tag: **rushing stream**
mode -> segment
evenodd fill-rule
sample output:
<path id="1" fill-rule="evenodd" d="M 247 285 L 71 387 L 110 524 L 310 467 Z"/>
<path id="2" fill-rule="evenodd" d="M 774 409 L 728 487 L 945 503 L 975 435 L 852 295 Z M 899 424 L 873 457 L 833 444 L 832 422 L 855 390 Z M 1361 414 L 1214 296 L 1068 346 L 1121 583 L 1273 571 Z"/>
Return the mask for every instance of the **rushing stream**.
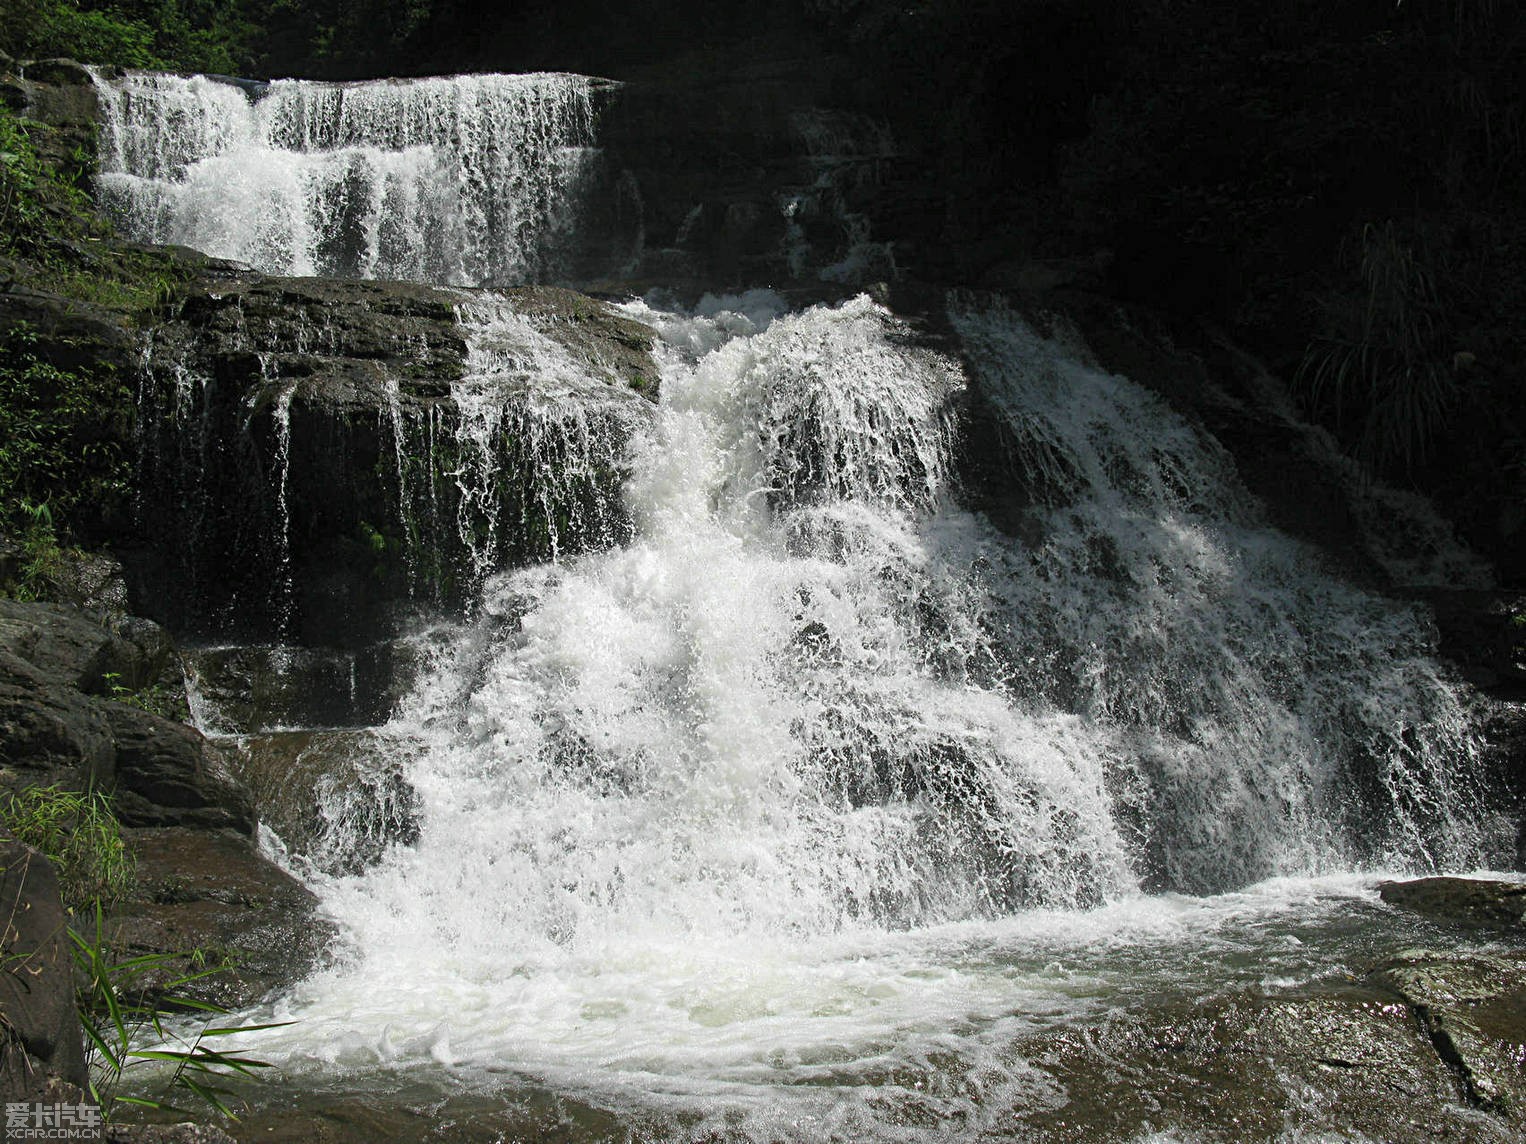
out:
<path id="1" fill-rule="evenodd" d="M 1485 866 L 1501 854 L 1472 724 L 1435 659 L 1424 613 L 1341 582 L 1310 548 L 1271 529 L 1222 448 L 1143 387 L 1098 369 L 997 303 L 949 300 L 963 361 L 924 347 L 896 317 L 864 297 L 790 313 L 776 295 L 760 292 L 681 309 L 631 301 L 622 310 L 660 332 L 661 408 L 624 457 L 630 540 L 535 567 L 497 569 L 495 521 L 477 522 L 484 587 L 470 617 L 431 641 L 428 669 L 374 742 L 377 771 L 397 769 L 417 796 L 419 836 L 359 872 L 304 868 L 344 941 L 335 962 L 257 1015 L 296 1023 L 252 1039 L 299 1087 L 446 1094 L 546 1091 L 659 1133 L 723 1128 L 758 1138 L 938 1138 L 1060 1099 L 1057 1083 L 1024 1054 L 1034 1034 L 1141 999 L 1338 978 L 1381 932 L 1403 931 L 1370 890 L 1378 872 Z M 554 232 L 587 130 L 587 86 L 574 77 L 496 77 L 343 88 L 277 83 L 257 103 L 227 84 L 135 77 L 108 99 L 109 199 L 141 231 L 289 272 L 338 271 L 479 283 L 531 276 L 540 265 L 523 218 Z M 965 505 L 958 454 L 969 417 L 990 418 L 1023 501 L 1020 526 L 1003 530 Z M 473 368 L 455 398 L 485 441 L 503 417 L 494 373 L 530 367 L 494 358 L 493 333 L 512 321 L 489 296 L 461 307 Z M 562 413 L 537 419 L 525 462 L 576 475 L 600 442 Z M 134 124 L 182 114 L 185 143 L 143 159 Z M 468 146 L 479 126 L 512 137 L 486 171 Z M 374 786 L 336 784 L 332 821 Z M 252 225 L 240 203 L 277 203 Z M 468 226 L 473 210 L 517 223 Z"/>

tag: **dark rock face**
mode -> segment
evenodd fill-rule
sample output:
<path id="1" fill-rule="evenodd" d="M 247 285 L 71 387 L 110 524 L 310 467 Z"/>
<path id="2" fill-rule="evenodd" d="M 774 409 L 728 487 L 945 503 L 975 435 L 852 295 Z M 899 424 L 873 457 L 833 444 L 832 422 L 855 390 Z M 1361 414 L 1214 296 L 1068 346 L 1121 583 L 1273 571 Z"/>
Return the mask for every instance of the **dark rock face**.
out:
<path id="1" fill-rule="evenodd" d="M 883 241 L 892 225 L 903 224 L 902 231 L 926 229 L 925 202 L 908 200 L 901 180 L 905 159 L 887 124 L 870 112 L 843 106 L 841 62 L 792 33 L 754 35 L 731 51 L 714 44 L 653 66 L 621 70 L 621 85 L 602 100 L 598 136 L 602 157 L 600 180 L 586 188 L 575 257 L 568 266 L 572 281 L 598 291 L 617 281 L 640 290 L 659 285 L 696 298 L 706 291 L 741 290 L 764 284 L 788 290 L 811 284 L 858 285 L 895 275 L 895 252 Z"/>
<path id="2" fill-rule="evenodd" d="M 253 832 L 255 815 L 248 794 L 233 778 L 219 750 L 194 729 L 118 699 L 137 697 L 143 689 L 171 679 L 181 688 L 179 658 L 165 632 L 150 621 L 126 618 L 111 630 L 73 608 L 0 600 L 0 751 L 8 763 L 1 777 L 7 785 L 40 785 L 59 782 L 74 789 L 93 788 L 114 793 L 117 813 L 130 825 L 190 825 Z"/>
<path id="3" fill-rule="evenodd" d="M 0 600 L 0 753 L 7 761 L 7 782 L 45 783 L 61 781 L 80 789 L 91 785 L 107 790 L 115 779 L 117 760 L 111 717 L 118 705 L 106 699 L 115 690 L 136 691 L 160 681 L 168 673 L 178 676 L 178 662 L 163 630 L 145 620 L 122 625 L 113 632 L 78 610 L 61 606 Z M 148 713 L 124 707 L 130 719 Z"/>
<path id="4" fill-rule="evenodd" d="M 66 1083 L 83 1087 L 87 1082 L 82 1030 L 74 1003 L 73 962 L 67 932 L 68 916 L 63 909 L 54 868 L 42 854 L 9 837 L 0 837 L 0 913 L 6 920 L 0 943 L 0 1085 L 7 1101 L 40 1099 L 50 1075 Z"/>
<path id="5" fill-rule="evenodd" d="M 80 169 L 78 156 L 90 154 L 93 149 L 97 114 L 97 99 L 93 82 L 84 67 L 68 58 L 26 62 L 18 76 L 11 67 L 0 61 L 0 99 L 14 111 L 50 125 L 55 130 L 36 142 L 40 155 L 60 169 L 79 175 L 89 173 Z"/>
<path id="6" fill-rule="evenodd" d="M 1382 883 L 1379 888 L 1382 901 L 1441 920 L 1464 924 L 1516 928 L 1526 928 L 1526 884 L 1491 880 L 1453 877 L 1429 877 L 1410 881 Z"/>
<path id="7" fill-rule="evenodd" d="M 247 787 L 234 777 L 222 749 L 192 728 L 109 696 L 128 690 L 119 680 L 154 682 L 179 671 L 178 655 L 162 629 L 146 620 L 126 618 L 110 630 L 74 608 L 0 600 L 0 756 L 5 759 L 4 784 L 14 786 L 59 782 L 76 790 L 91 787 L 110 793 L 117 816 L 129 831 L 139 871 L 138 899 L 117 910 L 112 946 L 119 955 L 206 950 L 230 953 L 239 965 L 233 973 L 209 978 L 217 1001 L 244 1005 L 307 971 L 327 943 L 329 932 L 312 921 L 313 897 L 258 853 L 249 839 L 255 828 L 254 801 Z M 15 951 L 33 958 L 62 958 L 62 989 L 73 1018 L 72 962 L 67 945 L 49 946 L 37 935 L 50 934 L 62 944 L 68 919 L 61 909 L 51 866 L 18 843 L 6 842 L 0 852 L 6 898 L 16 930 Z M 39 1041 L 52 1019 L 40 1005 L 47 999 L 45 974 L 34 1000 L 4 1004 L 7 1021 L 27 1021 L 27 1052 L 61 1070 L 84 1058 Z"/>
<path id="8" fill-rule="evenodd" d="M 495 308 L 523 319 L 522 338 L 541 338 L 583 374 L 572 404 L 593 433 L 608 436 L 612 449 L 652 409 L 640 392 L 655 393 L 650 332 L 591 299 L 549 287 L 485 295 L 400 283 L 268 279 L 244 275 L 193 289 L 174 318 L 154 329 L 145 407 L 144 523 L 162 525 L 179 539 L 174 545 L 146 533 L 128 561 L 139 606 L 181 630 L 351 648 L 392 632 L 413 603 L 459 604 L 475 585 L 485 524 L 463 508 L 463 468 L 471 467 L 473 443 L 459 439 L 462 411 L 452 387 L 469 370 L 468 335 L 458 320 L 458 307 Z M 559 539 L 564 552 L 609 539 L 577 526 L 582 519 L 607 517 L 617 503 L 618 471 L 586 473 L 567 483 L 554 453 L 536 457 L 513 415 L 502 417 L 487 443 L 497 484 L 470 493 L 491 518 L 508 523 L 493 540 L 492 559 L 509 563 L 546 557 Z M 537 374 L 534 346 L 507 360 L 519 373 L 502 381 L 506 408 L 567 381 Z"/>
<path id="9" fill-rule="evenodd" d="M 191 727 L 118 703 L 105 705 L 107 720 L 116 748 L 116 780 L 113 804 L 119 819 L 127 826 L 182 826 L 210 829 L 228 828 L 248 836 L 255 828 L 254 802 L 248 791 L 234 778 L 220 749 Z"/>
<path id="10" fill-rule="evenodd" d="M 190 649 L 184 654 L 195 695 L 198 724 L 219 733 L 241 734 L 297 727 L 348 728 L 384 724 L 415 679 L 423 649 L 406 638 L 350 649 L 320 649 L 267 645 L 246 645 Z"/>
<path id="11" fill-rule="evenodd" d="M 108 786 L 113 775 L 115 754 L 105 716 L 98 702 L 69 687 L 62 687 L 20 657 L 0 646 L 0 753 L 7 762 L 1 775 L 11 783 L 26 781 L 44 784 L 60 781 L 77 788 Z"/>
<path id="12" fill-rule="evenodd" d="M 109 628 L 81 611 L 61 605 L 24 603 L 0 599 L 0 646 L 24 660 L 53 683 L 96 696 L 111 695 L 114 687 L 134 692 L 157 682 L 172 665 L 178 668 L 172 643 L 161 627 L 141 618 L 125 619 Z"/>

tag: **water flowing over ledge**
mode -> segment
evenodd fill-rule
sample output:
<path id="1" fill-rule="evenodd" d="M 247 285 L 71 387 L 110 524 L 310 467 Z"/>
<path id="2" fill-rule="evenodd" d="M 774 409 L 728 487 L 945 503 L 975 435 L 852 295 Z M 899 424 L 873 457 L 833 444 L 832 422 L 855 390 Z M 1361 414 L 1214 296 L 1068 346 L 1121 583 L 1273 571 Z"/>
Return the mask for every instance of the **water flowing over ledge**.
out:
<path id="1" fill-rule="evenodd" d="M 1062 1040 L 1139 994 L 1176 999 L 1340 980 L 1374 940 L 1423 940 L 1372 902 L 1373 873 L 1503 865 L 1512 840 L 1492 804 L 1474 718 L 1440 662 L 1426 609 L 1353 586 L 1310 547 L 1272 528 L 1219 440 L 1156 393 L 1096 366 L 1085 346 L 988 299 L 952 298 L 933 338 L 864 297 L 794 312 L 767 291 L 680 307 L 631 301 L 622 319 L 660 334 L 653 373 L 611 372 L 564 340 L 572 323 L 527 316 L 506 290 L 399 299 L 393 284 L 354 282 L 395 328 L 337 320 L 323 283 L 216 284 L 156 336 L 149 363 L 167 439 L 182 435 L 195 510 L 221 504 L 224 454 L 206 429 L 220 417 L 248 464 L 231 486 L 247 511 L 211 542 L 225 562 L 261 552 L 214 622 L 269 605 L 279 639 L 297 631 L 295 596 L 318 580 L 297 564 L 318 538 L 362 555 L 329 600 L 389 574 L 412 595 L 465 608 L 404 638 L 412 687 L 352 723 L 272 718 L 255 728 L 301 816 L 284 858 L 308 877 L 342 936 L 337 961 L 267 1007 L 298 1024 L 251 1038 L 305 1090 L 504 1094 L 536 1086 L 666 1137 L 947 1139 L 1066 1109 Z M 127 223 L 287 271 L 501 283 L 551 274 L 593 146 L 593 81 L 535 76 L 238 90 L 207 79 L 133 76 L 100 84 L 112 156 L 103 191 Z M 791 225 L 780 253 L 798 276 L 814 257 L 809 222 L 851 217 L 851 190 L 892 148 L 864 123 L 803 120 L 816 182 L 778 204 Z M 254 648 L 290 691 L 338 663 L 319 649 Z M 851 248 L 826 278 L 895 270 L 891 251 L 850 226 Z M 335 528 L 328 494 L 360 472 L 364 511 Z M 344 699 L 354 705 L 372 648 L 345 647 Z M 693 206 L 679 232 L 692 235 L 747 214 Z M 198 711 L 215 716 L 216 663 L 250 649 L 213 648 Z M 498 112 L 517 120 L 504 155 L 478 145 Z M 428 594 L 448 572 L 458 598 Z M 220 179 L 240 188 L 222 215 Z"/>
<path id="2" fill-rule="evenodd" d="M 102 114 L 100 193 L 103 205 L 127 234 L 142 241 L 182 244 L 274 274 L 404 279 L 455 285 L 508 285 L 546 279 L 576 218 L 578 184 L 595 160 L 595 87 L 606 82 L 569 74 L 489 75 L 342 84 L 281 80 L 253 89 L 207 77 L 130 72 L 120 79 L 96 78 Z"/>

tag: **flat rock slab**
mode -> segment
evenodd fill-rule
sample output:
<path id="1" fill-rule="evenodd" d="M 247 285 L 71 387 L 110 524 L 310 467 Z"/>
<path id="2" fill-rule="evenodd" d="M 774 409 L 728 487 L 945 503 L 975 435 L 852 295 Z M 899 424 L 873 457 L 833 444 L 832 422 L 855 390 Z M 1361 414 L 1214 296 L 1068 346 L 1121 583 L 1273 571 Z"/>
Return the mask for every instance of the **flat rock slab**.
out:
<path id="1" fill-rule="evenodd" d="M 1404 952 L 1375 971 L 1371 980 L 1398 993 L 1414 1011 L 1438 1055 L 1458 1076 L 1471 1104 L 1507 1116 L 1526 1134 L 1526 953 L 1490 954 L 1460 954 L 1418 950 Z"/>
<path id="2" fill-rule="evenodd" d="M 1401 882 L 1385 882 L 1379 885 L 1380 897 L 1384 902 L 1438 919 L 1465 924 L 1526 928 L 1526 882 L 1450 877 L 1431 877 Z"/>
<path id="3" fill-rule="evenodd" d="M 203 831 L 172 827 L 128 831 L 128 842 L 138 862 L 139 894 L 115 912 L 108 924 L 113 947 L 122 954 L 202 951 L 206 965 L 226 957 L 234 963 L 231 971 L 207 978 L 198 995 L 227 1008 L 242 1008 L 300 979 L 320 960 L 329 944 L 332 928 L 314 916 L 318 900 L 302 884 L 258 853 L 248 839 L 231 831 Z M 187 955 L 183 967 L 193 969 L 196 962 Z"/>
<path id="4" fill-rule="evenodd" d="M 236 1144 L 235 1138 L 216 1126 L 203 1124 L 185 1123 L 176 1125 L 133 1125 L 113 1124 L 107 1130 L 105 1139 L 110 1144 Z"/>
<path id="5" fill-rule="evenodd" d="M 1049 1108 L 1016 1107 L 1005 1124 L 1018 1140 L 1053 1143 L 1140 1139 L 1163 1129 L 1192 1140 L 1231 1141 L 1320 1138 L 1326 1133 L 1399 1143 L 1436 1140 L 1445 1124 L 1452 1140 L 1500 1140 L 1491 1123 L 1473 1135 L 1451 1071 L 1437 1057 L 1406 1006 L 1368 990 L 1281 997 L 1244 995 L 1142 1012 L 1116 1011 L 1098 1022 L 1042 1035 L 1024 1045 L 1026 1061 L 1053 1088 Z"/>

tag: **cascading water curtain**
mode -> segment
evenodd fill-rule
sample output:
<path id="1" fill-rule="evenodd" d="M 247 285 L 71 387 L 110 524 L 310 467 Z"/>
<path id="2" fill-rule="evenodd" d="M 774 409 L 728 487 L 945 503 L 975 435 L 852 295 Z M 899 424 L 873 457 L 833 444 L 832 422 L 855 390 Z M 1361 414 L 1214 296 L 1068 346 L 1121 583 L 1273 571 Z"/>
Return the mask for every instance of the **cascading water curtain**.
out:
<path id="1" fill-rule="evenodd" d="M 238 85 L 205 77 L 130 72 L 118 80 L 96 76 L 102 116 L 99 188 L 103 206 L 128 235 L 143 241 L 182 244 L 274 274 L 403 279 L 458 285 L 502 285 L 541 280 L 551 273 L 576 219 L 579 183 L 594 161 L 594 80 L 569 74 L 491 75 L 343 84 L 282 80 L 266 85 Z"/>
<path id="2" fill-rule="evenodd" d="M 1225 920 L 1287 909 L 1283 890 L 1194 900 L 1140 890 L 1234 891 L 1265 875 L 1334 876 L 1367 863 L 1417 869 L 1487 860 L 1487 818 L 1478 810 L 1476 744 L 1415 612 L 1332 579 L 1304 547 L 1268 527 L 1219 447 L 1141 387 L 1092 367 L 1003 308 L 955 307 L 967 368 L 915 344 L 895 317 L 865 298 L 785 316 L 777 299 L 755 294 L 684 315 L 627 307 L 661 333 L 661 410 L 630 448 L 626 542 L 488 578 L 472 621 L 436 648 L 416 690 L 366 749 L 414 792 L 419 834 L 363 870 L 315 875 L 314 883 L 353 953 L 279 1001 L 270 1015 L 299 1024 L 259 1035 L 258 1051 L 288 1068 L 439 1075 L 498 1090 L 527 1078 L 670 1136 L 676 1124 L 752 1139 L 946 1139 L 949 1128 L 999 1128 L 1007 1110 L 1058 1101 L 1054 1084 L 1023 1060 L 1019 1039 L 1052 1022 L 1104 1010 L 1131 988 L 1172 988 L 1187 950 L 1222 958 L 1226 973 L 1268 972 L 1295 947 L 1235 944 Z M 960 409 L 997 421 L 1025 519 L 1009 532 L 960 505 Z M 490 302 L 471 315 L 486 376 L 510 376 L 533 346 Z"/>

